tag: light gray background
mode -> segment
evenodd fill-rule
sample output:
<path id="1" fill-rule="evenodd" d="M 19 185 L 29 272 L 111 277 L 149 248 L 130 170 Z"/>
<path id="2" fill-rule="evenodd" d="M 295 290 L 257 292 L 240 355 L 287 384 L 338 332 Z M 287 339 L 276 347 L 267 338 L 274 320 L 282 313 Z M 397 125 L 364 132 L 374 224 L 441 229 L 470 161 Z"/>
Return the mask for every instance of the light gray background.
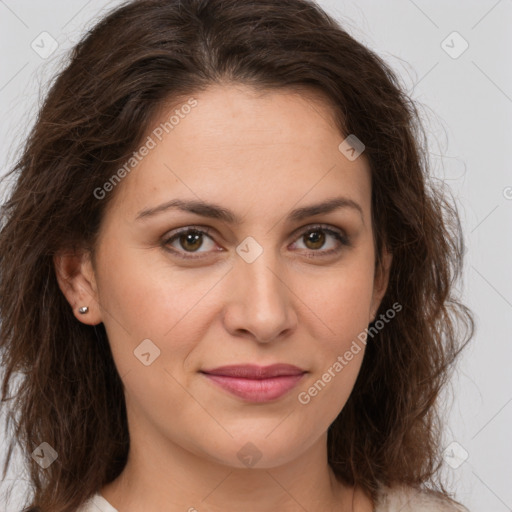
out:
<path id="1" fill-rule="evenodd" d="M 512 373 L 509 368 L 512 354 L 512 277 L 510 267 L 512 248 L 512 175 L 510 149 L 512 142 L 512 79 L 511 52 L 512 0 L 431 1 L 421 0 L 324 0 L 318 3 L 342 21 L 351 35 L 378 53 L 399 73 L 406 88 L 421 105 L 430 140 L 430 150 L 436 176 L 451 186 L 460 208 L 468 249 L 464 282 L 460 289 L 466 304 L 475 312 L 477 331 L 471 345 L 464 353 L 452 383 L 455 398 L 447 403 L 448 425 L 444 447 L 455 441 L 468 453 L 468 457 L 456 470 L 446 462 L 444 472 L 450 487 L 471 512 L 504 512 L 512 509 L 511 427 L 512 423 Z M 100 0 L 0 0 L 0 113 L 1 173 L 11 165 L 21 142 L 32 124 L 37 107 L 60 60 L 85 30 L 100 16 L 120 2 Z M 30 46 L 44 30 L 59 42 L 57 50 L 47 59 L 41 58 Z M 440 44 L 455 30 L 469 43 L 469 48 L 456 59 L 448 55 Z M 18 481 L 16 489 L 22 492 L 23 484 L 19 472 L 14 471 L 9 477 Z M 461 48 L 461 41 L 451 37 L 447 41 L 454 52 Z M 8 506 L 0 493 L 0 510 L 15 510 L 15 503 Z"/>

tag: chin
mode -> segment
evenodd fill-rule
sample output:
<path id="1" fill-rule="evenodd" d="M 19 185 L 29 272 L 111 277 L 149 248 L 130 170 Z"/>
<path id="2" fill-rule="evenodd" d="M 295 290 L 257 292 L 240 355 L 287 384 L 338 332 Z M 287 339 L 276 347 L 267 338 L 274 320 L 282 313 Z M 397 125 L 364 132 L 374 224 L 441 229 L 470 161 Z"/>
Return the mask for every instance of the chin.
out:
<path id="1" fill-rule="evenodd" d="M 216 462 L 233 468 L 248 469 L 272 469 L 292 462 L 304 452 L 309 446 L 303 436 L 295 439 L 285 431 L 279 435 L 274 432 L 269 435 L 272 430 L 267 429 L 257 433 L 235 435 L 226 442 L 215 443 L 218 448 L 218 452 L 212 453 L 209 445 L 208 456 Z"/>

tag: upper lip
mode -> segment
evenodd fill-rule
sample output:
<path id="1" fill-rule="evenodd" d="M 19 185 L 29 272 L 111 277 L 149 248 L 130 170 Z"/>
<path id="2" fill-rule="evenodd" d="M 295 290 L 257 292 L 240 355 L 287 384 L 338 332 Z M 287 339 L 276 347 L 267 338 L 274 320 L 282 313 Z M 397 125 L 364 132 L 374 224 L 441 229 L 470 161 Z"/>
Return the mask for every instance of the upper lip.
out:
<path id="1" fill-rule="evenodd" d="M 299 375 L 305 373 L 305 370 L 293 365 L 280 363 L 267 366 L 260 366 L 251 364 L 239 365 L 232 365 L 224 366 L 212 369 L 201 370 L 202 373 L 232 377 L 252 379 L 262 379 L 283 376 L 288 376 Z"/>

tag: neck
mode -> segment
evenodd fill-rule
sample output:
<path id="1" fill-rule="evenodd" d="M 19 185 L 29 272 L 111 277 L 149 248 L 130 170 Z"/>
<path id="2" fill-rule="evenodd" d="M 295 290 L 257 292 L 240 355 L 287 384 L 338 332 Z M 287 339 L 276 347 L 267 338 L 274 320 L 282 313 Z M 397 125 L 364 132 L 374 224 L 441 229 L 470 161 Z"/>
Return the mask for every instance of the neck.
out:
<path id="1" fill-rule="evenodd" d="M 149 443 L 137 435 L 137 429 L 131 431 L 131 446 L 127 465 L 120 476 L 101 490 L 101 494 L 120 512 L 133 512 L 143 510 L 150 512 L 159 510 L 201 512 L 205 510 L 222 512 L 244 510 L 249 502 L 253 512 L 265 512 L 269 510 L 292 511 L 302 510 L 353 511 L 354 489 L 337 480 L 327 461 L 327 434 L 318 439 L 309 449 L 290 462 L 271 468 L 233 468 L 193 453 L 171 442 L 167 439 Z"/>

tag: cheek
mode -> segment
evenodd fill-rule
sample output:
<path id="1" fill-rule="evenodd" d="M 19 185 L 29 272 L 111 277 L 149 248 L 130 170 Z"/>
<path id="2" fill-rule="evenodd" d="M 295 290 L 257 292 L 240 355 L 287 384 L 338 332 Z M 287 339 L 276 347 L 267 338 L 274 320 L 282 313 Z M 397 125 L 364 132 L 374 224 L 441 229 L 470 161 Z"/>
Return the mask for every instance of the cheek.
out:
<path id="1" fill-rule="evenodd" d="M 113 317 L 131 333 L 138 336 L 151 336 L 160 337 L 171 328 L 193 301 L 199 290 L 194 290 L 194 286 L 186 286 L 184 273 L 172 273 L 158 249 L 147 250 L 131 248 L 120 244 L 110 244 L 103 249 L 99 275 L 100 295 L 101 306 L 106 310 L 106 321 L 112 323 Z"/>
<path id="2" fill-rule="evenodd" d="M 169 287 L 163 270 L 143 255 L 142 251 L 132 250 L 121 243 L 112 243 L 103 245 L 98 267 L 98 294 L 102 312 L 102 317 L 116 362 L 124 369 L 138 361 L 133 357 L 133 352 L 144 339 L 151 339 L 160 349 L 162 333 L 169 331 L 175 323 L 174 316 L 179 315 L 179 305 L 177 295 Z"/>
<path id="3" fill-rule="evenodd" d="M 369 322 L 369 317 L 373 288 L 373 272 L 371 264 L 364 265 L 361 261 L 358 265 L 351 265 L 322 278 L 314 284 L 313 281 L 304 284 L 300 293 L 309 309 L 311 314 L 317 317 L 323 326 L 326 338 L 331 341 L 334 347 L 338 348 L 365 329 Z"/>
<path id="4" fill-rule="evenodd" d="M 196 343 L 205 335 L 212 309 L 209 305 L 208 294 L 223 275 L 209 270 L 188 269 L 181 271 L 172 268 L 158 250 L 149 251 L 122 249 L 118 246 L 105 247 L 99 273 L 100 302 L 103 312 L 103 320 L 112 349 L 113 354 L 121 374 L 141 365 L 134 354 L 143 341 L 149 339 L 161 353 L 154 364 L 169 366 L 171 358 L 174 364 L 185 359 Z M 172 347 L 172 359 L 170 352 Z"/>
<path id="5" fill-rule="evenodd" d="M 309 318 L 317 318 L 315 323 L 321 327 L 310 335 L 315 341 L 316 353 L 316 362 L 313 373 L 300 389 L 304 394 L 304 400 L 298 399 L 299 403 L 311 409 L 328 410 L 332 421 L 335 418 L 348 399 L 361 367 L 366 345 L 365 331 L 368 326 L 373 286 L 373 263 L 370 259 L 366 261 L 362 258 L 352 265 L 348 265 L 327 279 L 323 279 L 307 296 L 307 304 L 310 310 Z M 310 325 L 314 324 L 312 319 Z"/>
<path id="6" fill-rule="evenodd" d="M 338 415 L 345 405 L 352 391 L 363 361 L 366 345 L 365 329 L 368 325 L 368 313 L 371 295 L 369 280 L 361 279 L 332 286 L 327 293 L 314 299 L 324 326 L 322 330 L 324 334 L 315 337 L 315 362 L 312 373 L 300 388 L 297 395 L 298 407 L 302 409 L 308 418 L 322 418 L 322 423 L 317 425 L 310 424 L 311 428 L 327 428 Z"/>

